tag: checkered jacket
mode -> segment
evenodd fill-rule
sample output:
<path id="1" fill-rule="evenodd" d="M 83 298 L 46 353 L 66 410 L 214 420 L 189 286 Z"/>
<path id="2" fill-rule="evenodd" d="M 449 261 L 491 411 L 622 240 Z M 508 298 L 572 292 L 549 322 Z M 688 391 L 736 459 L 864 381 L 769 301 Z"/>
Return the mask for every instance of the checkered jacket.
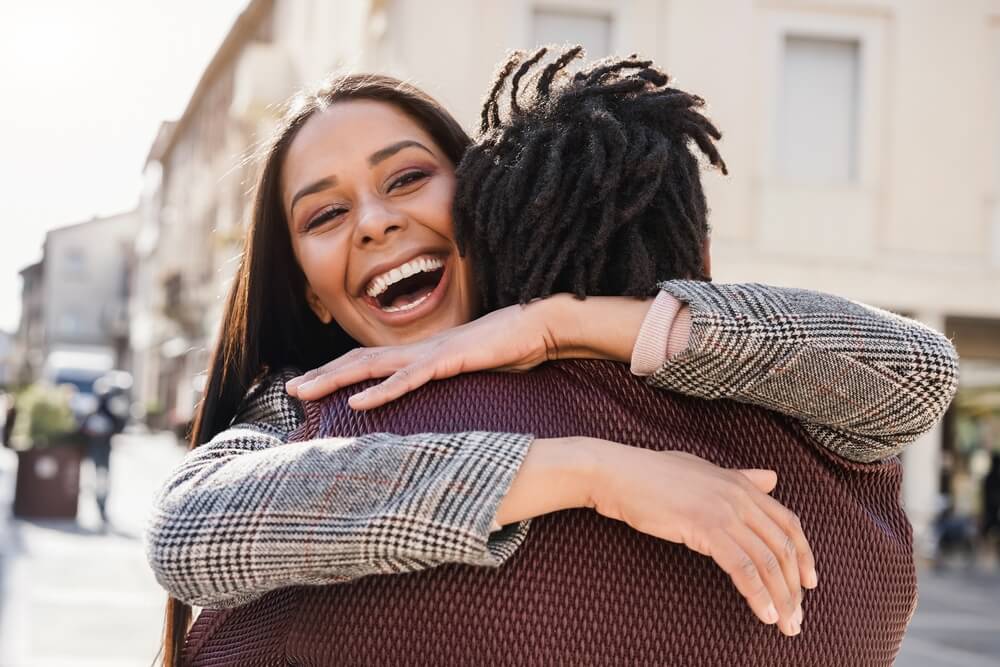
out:
<path id="1" fill-rule="evenodd" d="M 245 603 L 271 590 L 291 585 L 339 583 L 367 575 L 414 571 L 449 562 L 499 567 L 525 539 L 531 521 L 520 522 L 491 533 L 491 523 L 533 439 L 525 434 L 474 432 L 401 436 L 381 433 L 354 439 L 332 438 L 286 442 L 305 417 L 300 403 L 284 391 L 284 382 L 300 370 L 286 369 L 268 375 L 249 391 L 230 427 L 188 454 L 157 495 L 144 539 L 148 560 L 160 584 L 178 599 L 199 606 L 226 607 Z M 655 386 L 708 399 L 725 397 L 758 405 L 799 418 L 815 441 L 849 460 L 868 462 L 891 457 L 938 421 L 957 389 L 957 357 L 947 338 L 914 321 L 830 295 L 754 284 L 728 285 L 672 280 L 660 286 L 690 306 L 692 325 L 689 348 L 673 358 L 648 379 Z"/>

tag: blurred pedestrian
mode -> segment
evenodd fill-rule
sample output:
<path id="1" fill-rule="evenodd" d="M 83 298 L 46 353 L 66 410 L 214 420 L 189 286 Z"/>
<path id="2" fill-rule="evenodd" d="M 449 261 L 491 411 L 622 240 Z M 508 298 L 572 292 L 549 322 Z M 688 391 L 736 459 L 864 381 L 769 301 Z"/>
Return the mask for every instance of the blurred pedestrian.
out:
<path id="1" fill-rule="evenodd" d="M 991 455 L 991 463 L 990 468 L 982 483 L 983 509 L 982 529 L 981 534 L 984 540 L 988 540 L 994 531 L 998 534 L 997 543 L 997 552 L 1000 557 L 1000 451 L 994 451 Z"/>
<path id="2" fill-rule="evenodd" d="M 82 430 L 87 442 L 87 454 L 95 467 L 96 479 L 95 495 L 102 522 L 107 527 L 107 502 L 110 490 L 110 458 L 112 437 L 124 430 L 129 413 L 130 402 L 128 392 L 131 386 L 131 376 L 120 371 L 111 371 L 94 382 L 94 393 L 97 399 L 97 408 L 83 421 Z"/>
<path id="3" fill-rule="evenodd" d="M 17 414 L 16 401 L 14 395 L 7 393 L 0 393 L 0 413 L 4 418 L 2 429 L 0 432 L 0 442 L 4 447 L 11 448 L 11 437 Z"/>

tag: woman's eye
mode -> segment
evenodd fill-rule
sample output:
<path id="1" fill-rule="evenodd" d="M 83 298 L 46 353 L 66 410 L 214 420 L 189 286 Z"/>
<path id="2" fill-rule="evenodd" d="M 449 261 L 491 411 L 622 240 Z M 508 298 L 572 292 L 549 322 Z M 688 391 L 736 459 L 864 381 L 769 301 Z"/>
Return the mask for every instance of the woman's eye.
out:
<path id="1" fill-rule="evenodd" d="M 321 212 L 309 221 L 306 225 L 305 230 L 308 231 L 329 220 L 331 220 L 337 217 L 345 211 L 345 209 L 339 208 L 329 208 Z"/>
<path id="2" fill-rule="evenodd" d="M 393 181 L 389 188 L 390 192 L 400 187 L 408 185 L 424 178 L 428 175 L 422 171 L 410 171 Z"/>

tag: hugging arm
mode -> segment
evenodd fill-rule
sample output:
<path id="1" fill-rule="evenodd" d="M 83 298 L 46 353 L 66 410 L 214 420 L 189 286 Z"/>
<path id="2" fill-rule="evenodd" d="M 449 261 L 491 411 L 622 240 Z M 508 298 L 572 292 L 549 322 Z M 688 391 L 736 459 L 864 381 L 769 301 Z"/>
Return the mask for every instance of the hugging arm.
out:
<path id="1" fill-rule="evenodd" d="M 513 554 L 526 535 L 529 521 L 516 523 L 490 534 L 490 525 L 532 441 L 525 435 L 481 432 L 400 436 L 386 434 L 287 442 L 287 437 L 304 420 L 300 402 L 287 394 L 283 383 L 295 373 L 272 373 L 249 391 L 232 426 L 189 453 L 158 493 L 146 532 L 146 555 L 159 583 L 178 599 L 199 606 L 228 607 L 246 603 L 270 590 L 291 585 L 338 583 L 366 575 L 416 571 L 446 562 L 497 566 Z M 479 481 L 477 488 L 458 493 L 459 483 L 469 489 L 469 480 Z"/>
<path id="2" fill-rule="evenodd" d="M 957 389 L 958 361 L 954 348 L 945 336 L 913 320 L 832 295 L 812 291 L 755 284 L 721 284 L 676 280 L 662 283 L 659 287 L 689 306 L 691 330 L 687 347 L 669 359 L 648 378 L 652 385 L 707 399 L 728 398 L 757 405 L 797 418 L 812 439 L 848 460 L 869 462 L 887 459 L 934 425 L 943 414 Z"/>
<path id="3" fill-rule="evenodd" d="M 846 459 L 867 463 L 892 456 L 938 421 L 957 390 L 958 363 L 955 350 L 946 337 L 913 320 L 822 292 L 754 284 L 718 284 L 674 279 L 660 284 L 661 289 L 687 305 L 691 330 L 677 354 L 649 367 L 651 385 L 706 399 L 727 398 L 758 405 L 801 420 L 807 433 L 818 443 Z M 313 399 L 368 378 L 389 378 L 349 399 L 352 407 L 370 410 L 428 382 L 476 370 L 526 370 L 548 360 L 562 358 L 597 358 L 636 363 L 636 349 L 659 349 L 664 360 L 668 345 L 679 339 L 672 327 L 646 327 L 651 302 L 628 297 L 591 297 L 581 300 L 562 294 L 521 306 L 509 306 L 420 342 L 401 346 L 357 349 L 293 380 L 288 389 L 300 398 Z"/>
<path id="4" fill-rule="evenodd" d="M 401 436 L 382 433 L 354 438 L 323 438 L 289 443 L 289 434 L 304 422 L 300 404 L 283 387 L 292 372 L 271 375 L 249 391 L 232 426 L 189 454 L 158 493 L 146 534 L 147 557 L 159 583 L 178 599 L 198 606 L 229 607 L 244 604 L 269 591 L 287 586 L 333 584 L 368 575 L 417 571 L 445 563 L 498 566 L 508 559 L 524 540 L 532 517 L 574 507 L 587 507 L 655 537 L 681 543 L 712 557 L 730 576 L 760 620 L 795 635 L 799 601 L 791 592 L 817 585 L 812 552 L 795 516 L 768 495 L 777 481 L 772 472 L 725 470 L 688 454 L 649 451 L 591 438 L 532 439 L 522 435 L 485 432 Z M 491 533 L 494 519 L 509 525 Z M 781 570 L 768 569 L 768 563 L 781 563 Z"/>

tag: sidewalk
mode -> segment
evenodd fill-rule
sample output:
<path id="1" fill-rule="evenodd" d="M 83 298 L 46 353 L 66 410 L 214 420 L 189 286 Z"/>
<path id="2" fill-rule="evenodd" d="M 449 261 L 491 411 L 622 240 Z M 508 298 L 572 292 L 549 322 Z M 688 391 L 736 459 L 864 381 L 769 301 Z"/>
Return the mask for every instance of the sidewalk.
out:
<path id="1" fill-rule="evenodd" d="M 995 569 L 990 570 L 949 567 L 939 574 L 927 569 L 920 572 L 918 608 L 910 624 L 895 667 L 995 667 L 1000 664 L 1000 573 Z"/>
<path id="2" fill-rule="evenodd" d="M 4 602 L 6 598 L 8 561 L 13 553 L 19 549 L 19 545 L 15 544 L 11 529 L 12 523 L 11 510 L 12 508 L 17 461 L 16 454 L 11 450 L 0 446 L 0 667 L 5 667 L 7 663 L 4 659 L 4 624 L 6 611 Z"/>
<path id="3" fill-rule="evenodd" d="M 81 494 L 77 522 L 9 519 L 16 459 L 11 451 L 0 451 L 0 667 L 66 667 L 72 666 L 131 667 L 150 665 L 159 648 L 165 596 L 148 569 L 140 535 L 155 491 L 184 452 L 170 435 L 123 434 L 114 440 L 111 467 L 111 488 L 108 511 L 114 529 L 103 533 L 93 494 L 94 471 L 88 461 L 81 469 Z"/>

